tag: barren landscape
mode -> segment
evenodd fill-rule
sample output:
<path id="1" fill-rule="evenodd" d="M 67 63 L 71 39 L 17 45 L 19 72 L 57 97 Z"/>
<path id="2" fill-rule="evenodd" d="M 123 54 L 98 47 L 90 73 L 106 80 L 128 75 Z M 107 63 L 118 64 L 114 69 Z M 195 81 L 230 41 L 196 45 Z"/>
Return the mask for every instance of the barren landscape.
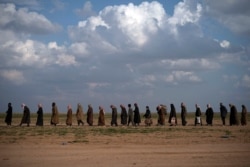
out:
<path id="1" fill-rule="evenodd" d="M 1 114 L 0 135 L 0 166 L 35 166 L 39 167 L 46 166 L 62 166 L 86 166 L 90 167 L 95 166 L 122 166 L 126 167 L 130 166 L 137 167 L 170 166 L 250 166 L 250 126 L 228 126 L 228 117 L 227 120 L 227 126 L 221 126 L 221 121 L 217 112 L 215 117 L 213 126 L 194 126 L 194 120 L 193 113 L 189 113 L 188 118 L 188 125 L 184 127 L 179 124 L 176 126 L 169 126 L 166 122 L 166 126 L 156 126 L 157 118 L 155 113 L 153 119 L 154 125 L 146 128 L 143 123 L 139 127 L 126 126 L 110 127 L 110 114 L 106 114 L 106 126 L 102 127 L 96 126 L 98 116 L 95 115 L 94 126 L 90 127 L 87 125 L 77 127 L 75 119 L 73 126 L 69 127 L 65 125 L 66 115 L 61 115 L 59 125 L 55 127 L 49 125 L 50 114 L 44 115 L 44 127 L 35 127 L 36 115 L 32 115 L 30 128 L 24 125 L 21 127 L 17 126 L 21 119 L 21 115 L 14 115 L 12 126 L 8 128 L 4 123 L 4 114 Z M 202 121 L 205 122 L 205 117 Z M 180 122 L 180 116 L 178 121 Z"/>

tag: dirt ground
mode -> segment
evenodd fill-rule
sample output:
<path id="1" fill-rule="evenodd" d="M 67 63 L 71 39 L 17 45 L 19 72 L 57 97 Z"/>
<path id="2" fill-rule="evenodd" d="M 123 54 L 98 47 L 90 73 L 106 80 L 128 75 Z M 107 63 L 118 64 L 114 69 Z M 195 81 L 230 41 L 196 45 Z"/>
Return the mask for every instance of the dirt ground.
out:
<path id="1" fill-rule="evenodd" d="M 62 124 L 54 128 L 48 124 L 43 127 L 36 127 L 32 124 L 31 127 L 20 127 L 16 126 L 8 127 L 0 123 L 0 166 L 17 166 L 21 167 L 34 166 L 39 167 L 50 166 L 54 167 L 75 166 L 75 167 L 82 166 L 92 167 L 99 166 L 143 167 L 168 166 L 246 166 L 250 166 L 250 126 L 221 126 L 219 118 L 212 127 L 208 126 L 198 126 L 196 127 L 191 124 L 185 127 L 180 125 L 176 126 L 171 126 L 167 125 L 160 127 L 154 125 L 150 127 L 146 127 L 142 125 L 138 127 L 111 127 L 108 125 L 104 127 L 95 126 L 91 127 L 85 125 L 81 127 L 76 126 L 68 127 Z M 191 119 L 187 122 L 194 122 Z"/>

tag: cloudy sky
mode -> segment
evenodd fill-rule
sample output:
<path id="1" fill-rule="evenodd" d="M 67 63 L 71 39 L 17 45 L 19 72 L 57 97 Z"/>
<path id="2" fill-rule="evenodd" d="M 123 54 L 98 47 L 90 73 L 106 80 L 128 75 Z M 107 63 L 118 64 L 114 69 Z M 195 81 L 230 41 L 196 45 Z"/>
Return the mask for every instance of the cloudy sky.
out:
<path id="1" fill-rule="evenodd" d="M 87 104 L 92 104 L 96 113 L 99 105 L 103 106 L 106 112 L 110 112 L 109 104 L 119 105 L 137 102 L 142 113 L 146 111 L 144 106 L 149 105 L 153 112 L 158 104 L 167 104 L 174 103 L 178 112 L 180 111 L 180 103 L 185 102 L 188 111 L 194 111 L 197 102 L 204 113 L 207 102 L 211 104 L 215 111 L 219 111 L 219 103 L 222 102 L 228 107 L 229 102 L 235 104 L 238 110 L 241 111 L 241 105 L 245 104 L 250 110 L 250 0 L 229 0 L 225 1 L 211 0 L 167 0 L 151 1 L 107 0 L 103 1 L 97 0 L 89 1 L 79 0 L 71 2 L 67 0 L 0 0 L 0 107 L 1 112 L 7 111 L 7 102 L 12 102 L 15 113 L 22 110 L 19 104 L 24 103 L 28 105 L 32 112 L 37 112 L 37 103 L 42 103 L 46 112 L 51 112 L 51 103 L 56 102 L 60 112 L 65 112 L 68 104 L 72 105 L 75 111 L 78 102 L 82 103 L 86 112 Z"/>

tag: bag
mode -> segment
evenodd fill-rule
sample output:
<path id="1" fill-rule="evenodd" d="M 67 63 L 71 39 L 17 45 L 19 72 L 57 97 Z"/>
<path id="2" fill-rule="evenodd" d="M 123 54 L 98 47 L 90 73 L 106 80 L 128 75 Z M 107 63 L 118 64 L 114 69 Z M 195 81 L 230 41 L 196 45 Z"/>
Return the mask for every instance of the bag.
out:
<path id="1" fill-rule="evenodd" d="M 171 120 L 171 124 L 175 124 L 175 117 L 172 117 Z"/>
<path id="2" fill-rule="evenodd" d="M 201 120 L 200 122 L 200 117 L 197 116 L 196 119 L 198 124 L 200 124 Z"/>

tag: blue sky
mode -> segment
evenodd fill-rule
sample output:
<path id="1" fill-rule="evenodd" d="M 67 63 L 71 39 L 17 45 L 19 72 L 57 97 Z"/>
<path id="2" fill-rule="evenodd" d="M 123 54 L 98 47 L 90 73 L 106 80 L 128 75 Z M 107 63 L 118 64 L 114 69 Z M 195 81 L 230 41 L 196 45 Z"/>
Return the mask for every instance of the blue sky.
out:
<path id="1" fill-rule="evenodd" d="M 219 103 L 223 102 L 227 107 L 229 103 L 235 104 L 238 110 L 241 111 L 241 105 L 245 104 L 250 109 L 250 62 L 249 58 L 250 40 L 250 2 L 246 0 L 239 1 L 235 0 L 224 1 L 210 0 L 192 0 L 130 1 L 126 0 L 86 1 L 47 0 L 43 1 L 35 0 L 0 0 L 0 7 L 0 93 L 0 112 L 6 111 L 8 102 L 12 102 L 15 113 L 21 111 L 21 103 L 27 104 L 32 112 L 36 112 L 38 103 L 42 103 L 46 112 L 51 112 L 51 103 L 56 102 L 60 112 L 65 112 L 68 104 L 72 104 L 74 111 L 79 101 L 86 111 L 88 104 L 92 104 L 96 112 L 99 105 L 103 106 L 106 112 L 111 112 L 110 106 L 137 102 L 142 113 L 146 111 L 144 106 L 149 105 L 153 112 L 158 104 L 165 104 L 169 107 L 172 102 L 180 112 L 180 103 L 184 102 L 190 112 L 195 110 L 195 103 L 200 104 L 203 113 L 206 109 L 206 104 L 211 104 L 215 111 L 219 111 Z"/>

